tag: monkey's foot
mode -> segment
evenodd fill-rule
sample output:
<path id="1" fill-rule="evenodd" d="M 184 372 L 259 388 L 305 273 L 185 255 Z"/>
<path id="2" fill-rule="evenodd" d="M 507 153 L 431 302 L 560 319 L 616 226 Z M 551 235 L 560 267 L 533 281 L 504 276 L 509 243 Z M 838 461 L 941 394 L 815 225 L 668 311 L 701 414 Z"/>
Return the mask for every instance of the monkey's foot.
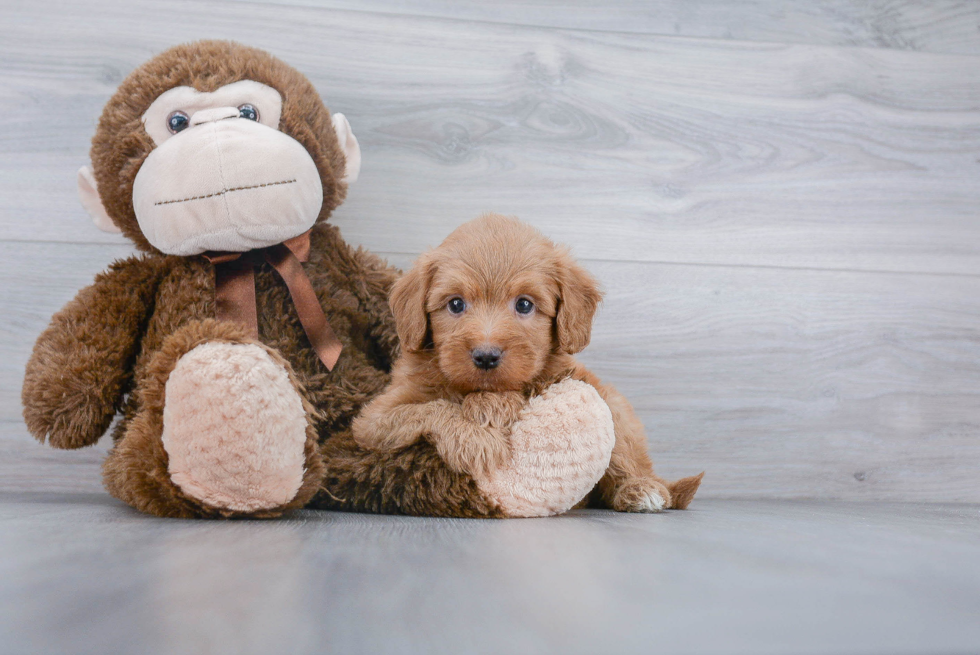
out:
<path id="1" fill-rule="evenodd" d="M 562 513 L 570 509 L 590 492 L 607 469 L 615 439 L 612 417 L 609 408 L 592 386 L 580 381 L 568 379 L 550 386 L 542 394 L 531 399 L 512 428 L 510 437 L 511 459 L 505 466 L 477 479 L 478 485 L 484 494 L 495 501 L 508 516 L 519 517 L 545 516 Z"/>
<path id="2" fill-rule="evenodd" d="M 281 507 L 293 499 L 303 483 L 308 421 L 303 401 L 284 367 L 273 360 L 265 349 L 255 344 L 208 342 L 195 347 L 180 358 L 166 382 L 162 440 L 169 459 L 168 471 L 172 481 L 187 495 L 210 507 L 238 512 L 254 512 Z"/>

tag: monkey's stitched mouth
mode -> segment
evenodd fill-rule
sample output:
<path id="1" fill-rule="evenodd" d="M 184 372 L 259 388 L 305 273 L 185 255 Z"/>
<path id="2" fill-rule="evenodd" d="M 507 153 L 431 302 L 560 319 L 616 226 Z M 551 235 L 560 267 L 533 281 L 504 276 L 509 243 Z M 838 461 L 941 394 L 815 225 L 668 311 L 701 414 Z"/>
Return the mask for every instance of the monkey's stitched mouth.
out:
<path id="1" fill-rule="evenodd" d="M 286 180 L 268 183 L 237 187 L 223 190 L 209 194 L 179 199 L 155 202 L 154 206 L 186 202 L 215 197 L 238 191 L 288 184 L 297 183 L 296 179 Z"/>

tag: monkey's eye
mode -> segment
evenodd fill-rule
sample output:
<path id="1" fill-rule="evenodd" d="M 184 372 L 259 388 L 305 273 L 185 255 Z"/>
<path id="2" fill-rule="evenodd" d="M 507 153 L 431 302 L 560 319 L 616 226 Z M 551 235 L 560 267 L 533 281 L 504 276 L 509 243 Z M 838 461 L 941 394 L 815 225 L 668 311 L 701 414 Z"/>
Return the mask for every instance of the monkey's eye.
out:
<path id="1" fill-rule="evenodd" d="M 250 104 L 244 104 L 238 107 L 240 117 L 243 118 L 254 121 L 258 121 L 259 114 L 257 108 Z"/>
<path id="2" fill-rule="evenodd" d="M 515 310 L 520 314 L 525 315 L 530 314 L 534 310 L 534 306 L 533 302 L 529 299 L 525 297 L 521 297 L 517 299 L 515 306 Z"/>
<path id="3" fill-rule="evenodd" d="M 179 110 L 177 111 L 171 112 L 167 118 L 167 125 L 170 132 L 175 134 L 185 129 L 189 126 L 189 118 L 187 114 Z"/>
<path id="4" fill-rule="evenodd" d="M 466 308 L 465 302 L 462 298 L 457 297 L 450 299 L 447 304 L 447 308 L 450 313 L 456 315 L 458 315 L 464 312 Z"/>

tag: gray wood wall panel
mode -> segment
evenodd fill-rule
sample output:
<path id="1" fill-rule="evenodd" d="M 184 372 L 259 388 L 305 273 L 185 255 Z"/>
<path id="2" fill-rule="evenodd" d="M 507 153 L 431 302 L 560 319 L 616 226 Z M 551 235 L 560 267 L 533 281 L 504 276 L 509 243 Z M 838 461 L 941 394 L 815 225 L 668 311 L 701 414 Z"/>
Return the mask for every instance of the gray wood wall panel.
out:
<path id="1" fill-rule="evenodd" d="M 975 53 L 974 4 L 817 2 L 803 5 L 716 2 L 712 13 L 666 4 L 662 14 L 628 1 L 606 4 L 600 20 L 583 2 L 557 13 L 545 3 L 495 5 L 496 18 L 470 4 L 368 2 L 355 10 L 257 3 L 101 1 L 91 3 L 0 4 L 0 111 L 0 346 L 0 479 L 17 488 L 40 474 L 59 490 L 98 489 L 97 467 L 105 445 L 82 453 L 52 453 L 31 442 L 19 420 L 20 377 L 34 339 L 57 309 L 112 260 L 132 250 L 122 239 L 95 231 L 78 205 L 73 185 L 103 104 L 129 70 L 172 43 L 207 37 L 232 38 L 272 50 L 310 76 L 333 109 L 347 113 L 365 150 L 362 177 L 334 218 L 349 240 L 380 252 L 402 267 L 461 222 L 489 209 L 519 215 L 572 246 L 608 289 L 585 362 L 630 396 L 644 420 L 661 473 L 674 477 L 707 468 L 704 496 L 980 501 L 980 183 L 980 58 L 949 53 Z"/>
<path id="2" fill-rule="evenodd" d="M 232 37 L 271 49 L 311 76 L 332 107 L 348 114 L 366 150 L 363 177 L 335 219 L 352 239 L 380 251 L 413 253 L 440 240 L 449 226 L 489 209 L 516 214 L 563 236 L 587 258 L 956 273 L 980 272 L 980 223 L 973 219 L 980 200 L 980 67 L 976 58 L 878 49 L 851 49 L 683 39 L 625 34 L 573 32 L 304 8 L 246 5 L 248 11 L 230 15 L 227 3 L 161 3 L 139 0 L 113 6 L 111 21 L 95 19 L 88 5 L 24 6 L 9 12 L 0 32 L 5 108 L 16 117 L 0 127 L 3 156 L 0 191 L 12 204 L 0 223 L 0 237 L 107 242 L 105 237 L 77 219 L 72 197 L 74 172 L 86 159 L 88 139 L 100 108 L 125 73 L 168 44 L 205 36 Z M 39 194 L 51 199 L 40 221 L 35 201 Z M 412 228 L 391 230 L 392 219 Z"/>
<path id="3" fill-rule="evenodd" d="M 923 2 L 896 0 L 865 2 L 850 0 L 620 0 L 614 2 L 598 2 L 594 0 L 497 0 L 493 2 L 462 2 L 451 0 L 427 0 L 408 2 L 397 0 L 271 0 L 278 3 L 430 17 L 459 19 L 532 26 L 639 33 L 732 40 L 761 41 L 823 45 L 890 48 L 943 53 L 980 54 L 980 5 L 973 1 L 953 0 Z"/>
<path id="4" fill-rule="evenodd" d="M 749 268 L 617 262 L 587 262 L 608 291 L 590 345 L 581 358 L 606 381 L 614 383 L 632 400 L 648 429 L 651 447 L 662 473 L 673 478 L 708 469 L 704 495 L 747 497 L 803 497 L 978 501 L 977 467 L 980 462 L 980 357 L 976 327 L 980 321 L 980 277 Z M 94 244 L 0 243 L 0 306 L 4 306 L 0 421 L 18 421 L 20 380 L 32 341 L 55 311 L 109 261 L 127 250 Z M 50 256 L 51 266 L 32 270 L 32 263 Z M 34 455 L 49 463 L 51 457 L 32 444 Z M 393 263 L 409 266 L 409 257 L 392 256 Z M 15 440 L 22 444 L 27 434 L 18 429 Z M 24 456 L 33 452 L 21 444 L 17 452 Z"/>
<path id="5" fill-rule="evenodd" d="M 72 451 L 58 450 L 41 445 L 31 438 L 22 422 L 0 421 L 0 493 L 51 492 L 105 494 L 101 474 L 101 464 L 111 444 L 109 439 L 104 439 L 94 446 Z"/>

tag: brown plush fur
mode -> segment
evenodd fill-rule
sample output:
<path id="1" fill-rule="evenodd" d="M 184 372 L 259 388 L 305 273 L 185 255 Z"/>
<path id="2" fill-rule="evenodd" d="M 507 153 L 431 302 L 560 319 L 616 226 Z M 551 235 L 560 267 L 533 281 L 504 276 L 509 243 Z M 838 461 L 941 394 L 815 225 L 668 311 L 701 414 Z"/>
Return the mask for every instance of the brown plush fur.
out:
<path id="1" fill-rule="evenodd" d="M 571 356 L 589 343 L 594 314 L 601 299 L 597 283 L 567 252 L 519 220 L 489 214 L 458 228 L 438 248 L 423 255 L 413 269 L 395 284 L 390 298 L 403 351 L 394 368 L 391 387 L 367 405 L 353 424 L 353 435 L 362 446 L 391 453 L 428 438 L 451 470 L 481 475 L 506 461 L 508 454 L 507 429 L 516 419 L 527 398 L 566 375 L 593 385 L 609 406 L 613 417 L 616 440 L 610 464 L 594 495 L 596 503 L 621 511 L 647 511 L 652 509 L 648 495 L 655 491 L 669 507 L 685 508 L 699 485 L 701 475 L 669 484 L 654 474 L 642 425 L 627 400 L 610 385 L 604 385 Z M 475 364 L 474 352 L 494 348 L 501 353 L 499 365 L 486 371 Z M 531 312 L 518 313 L 515 304 L 523 299 L 533 302 Z M 454 314 L 449 308 L 450 301 L 463 301 L 465 309 Z"/>
<path id="2" fill-rule="evenodd" d="M 367 451 L 357 444 L 348 430 L 327 440 L 322 447 L 323 458 L 327 465 L 327 472 L 321 484 L 321 491 L 308 506 L 316 508 L 377 513 L 473 518 L 497 518 L 505 516 L 495 502 L 485 497 L 470 475 L 449 470 L 431 443 L 421 441 L 409 447 L 393 452 Z"/>
<path id="3" fill-rule="evenodd" d="M 317 165 L 324 187 L 324 202 L 311 236 L 311 257 L 304 267 L 330 324 L 344 346 L 336 368 L 328 372 L 311 347 L 284 282 L 266 263 L 256 268 L 255 279 L 260 341 L 285 368 L 304 401 L 309 422 L 305 475 L 298 496 L 286 506 L 248 515 L 271 516 L 308 503 L 355 510 L 482 516 L 496 515 L 492 504 L 481 497 L 470 477 L 450 472 L 430 448 L 388 459 L 355 448 L 347 428 L 362 405 L 384 388 L 399 345 L 386 297 L 398 272 L 373 255 L 345 244 L 337 229 L 324 223 L 347 191 L 339 181 L 346 165 L 327 111 L 312 85 L 300 73 L 264 52 L 227 42 L 203 42 L 172 48 L 130 74 L 105 108 L 92 147 L 92 163 L 104 206 L 115 223 L 145 254 L 115 263 L 53 318 L 50 327 L 40 336 L 28 365 L 22 393 L 26 425 L 37 438 L 59 448 L 77 448 L 96 443 L 119 411 L 123 415 L 113 431 L 114 447 L 104 465 L 105 484 L 113 495 L 144 511 L 161 516 L 210 517 L 242 515 L 206 506 L 183 493 L 168 476 L 167 455 L 161 441 L 165 383 L 180 356 L 206 341 L 252 343 L 239 326 L 214 321 L 214 270 L 203 257 L 165 256 L 151 247 L 139 230 L 132 204 L 133 179 L 153 146 L 139 119 L 158 94 L 184 84 L 205 92 L 247 78 L 275 87 L 283 97 L 280 129 L 304 145 Z M 330 485 L 313 501 L 327 470 L 331 471 Z"/>

